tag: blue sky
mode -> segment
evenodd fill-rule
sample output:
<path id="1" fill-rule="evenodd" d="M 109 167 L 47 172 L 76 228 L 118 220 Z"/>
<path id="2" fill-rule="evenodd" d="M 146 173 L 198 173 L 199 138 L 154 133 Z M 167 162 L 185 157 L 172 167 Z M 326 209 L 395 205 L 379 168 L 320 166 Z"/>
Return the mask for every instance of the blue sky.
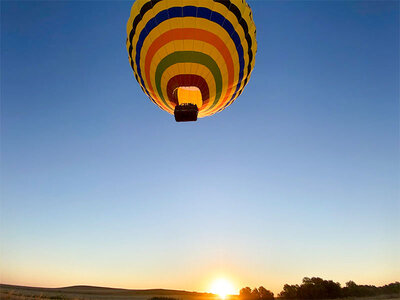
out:
<path id="1" fill-rule="evenodd" d="M 257 29 L 258 50 L 255 69 L 249 84 L 236 102 L 221 113 L 192 123 L 176 123 L 172 116 L 160 110 L 143 94 L 133 76 L 125 46 L 126 26 L 132 1 L 98 2 L 1 1 L 1 282 L 6 283 L 43 286 L 83 284 L 137 288 L 168 288 L 207 291 L 213 278 L 224 276 L 238 287 L 263 285 L 279 293 L 284 283 L 299 283 L 304 276 L 319 276 L 344 283 L 349 280 L 367 284 L 384 284 L 400 278 L 399 131 L 399 3 L 395 1 L 326 1 L 250 1 Z"/>

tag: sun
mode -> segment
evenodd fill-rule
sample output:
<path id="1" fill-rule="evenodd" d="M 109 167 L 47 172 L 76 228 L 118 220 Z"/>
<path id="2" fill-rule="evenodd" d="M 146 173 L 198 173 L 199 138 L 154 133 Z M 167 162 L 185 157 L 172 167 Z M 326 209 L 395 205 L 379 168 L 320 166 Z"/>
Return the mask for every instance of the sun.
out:
<path id="1" fill-rule="evenodd" d="M 229 295 L 235 294 L 235 290 L 232 284 L 227 280 L 223 278 L 218 278 L 220 279 L 216 279 L 212 284 L 210 290 L 211 293 L 216 294 L 222 299 L 224 299 Z"/>

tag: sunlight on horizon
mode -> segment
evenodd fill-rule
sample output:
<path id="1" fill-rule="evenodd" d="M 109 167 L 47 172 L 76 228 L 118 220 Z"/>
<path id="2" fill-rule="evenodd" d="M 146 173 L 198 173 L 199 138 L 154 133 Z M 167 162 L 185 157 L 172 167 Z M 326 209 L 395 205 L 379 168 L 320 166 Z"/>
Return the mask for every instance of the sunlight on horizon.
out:
<path id="1" fill-rule="evenodd" d="M 235 294 L 235 289 L 232 284 L 232 283 L 227 280 L 224 278 L 217 278 L 212 284 L 210 290 L 211 293 L 216 294 L 222 299 L 227 299 L 225 298 L 229 295 Z"/>

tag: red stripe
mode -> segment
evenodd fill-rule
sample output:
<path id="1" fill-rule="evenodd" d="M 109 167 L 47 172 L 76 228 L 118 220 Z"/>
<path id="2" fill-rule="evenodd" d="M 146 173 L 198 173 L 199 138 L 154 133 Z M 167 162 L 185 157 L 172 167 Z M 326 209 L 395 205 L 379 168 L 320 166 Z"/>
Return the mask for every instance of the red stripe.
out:
<path id="1" fill-rule="evenodd" d="M 175 76 L 168 81 L 167 87 L 167 91 L 168 97 L 171 103 L 178 106 L 178 100 L 174 91 L 176 88 L 184 86 L 195 86 L 199 88 L 201 92 L 202 96 L 203 104 L 203 108 L 209 101 L 209 89 L 207 84 L 205 80 L 200 76 L 193 74 L 181 74 Z"/>

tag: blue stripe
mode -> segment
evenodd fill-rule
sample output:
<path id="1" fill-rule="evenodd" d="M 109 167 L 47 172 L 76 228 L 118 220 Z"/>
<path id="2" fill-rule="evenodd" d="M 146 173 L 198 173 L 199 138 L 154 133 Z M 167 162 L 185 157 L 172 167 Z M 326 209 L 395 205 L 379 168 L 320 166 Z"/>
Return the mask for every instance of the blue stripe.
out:
<path id="1" fill-rule="evenodd" d="M 231 23 L 220 14 L 205 7 L 186 6 L 184 7 L 173 7 L 159 12 L 156 16 L 149 20 L 140 34 L 136 47 L 136 57 L 135 59 L 137 67 L 137 71 L 143 86 L 146 90 L 148 94 L 150 94 L 145 85 L 141 74 L 140 61 L 140 56 L 144 41 L 152 30 L 161 23 L 169 19 L 181 17 L 196 17 L 209 20 L 223 27 L 230 36 L 234 43 L 238 54 L 240 70 L 239 73 L 239 80 L 234 93 L 231 98 L 232 101 L 235 97 L 240 87 L 243 78 L 244 62 L 244 53 L 240 38 Z"/>

